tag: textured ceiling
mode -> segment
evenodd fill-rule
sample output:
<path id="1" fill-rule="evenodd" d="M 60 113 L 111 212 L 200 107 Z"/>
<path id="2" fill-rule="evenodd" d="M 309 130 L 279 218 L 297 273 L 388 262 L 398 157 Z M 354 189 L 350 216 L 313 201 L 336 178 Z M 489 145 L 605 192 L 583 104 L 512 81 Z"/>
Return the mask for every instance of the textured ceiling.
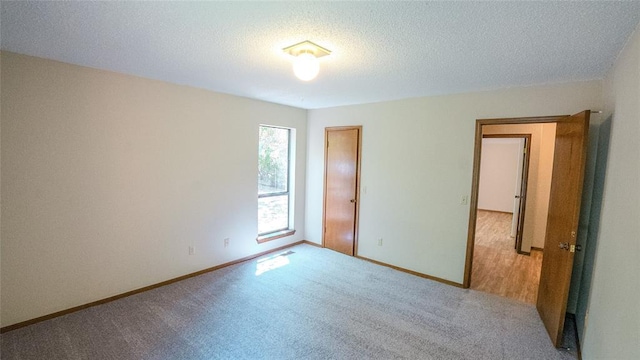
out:
<path id="1" fill-rule="evenodd" d="M 4 50 L 181 84 L 309 109 L 432 95 L 474 91 L 508 87 L 602 78 L 615 60 L 640 18 L 640 2 L 286 2 L 1 2 L 1 46 Z M 293 77 L 289 57 L 280 50 L 306 38 L 333 51 L 332 55 L 322 59 L 319 77 L 307 84 Z"/>

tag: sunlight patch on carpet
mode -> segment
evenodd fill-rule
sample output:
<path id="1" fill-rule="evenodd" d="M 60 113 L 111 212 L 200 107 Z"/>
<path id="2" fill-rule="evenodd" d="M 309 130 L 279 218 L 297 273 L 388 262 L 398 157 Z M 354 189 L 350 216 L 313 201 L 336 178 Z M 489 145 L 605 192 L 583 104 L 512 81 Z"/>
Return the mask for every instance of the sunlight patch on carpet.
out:
<path id="1" fill-rule="evenodd" d="M 287 251 L 287 252 L 271 256 L 258 260 L 256 264 L 256 270 L 255 275 L 259 276 L 266 272 L 288 265 L 290 262 L 287 256 L 294 253 L 293 251 Z"/>

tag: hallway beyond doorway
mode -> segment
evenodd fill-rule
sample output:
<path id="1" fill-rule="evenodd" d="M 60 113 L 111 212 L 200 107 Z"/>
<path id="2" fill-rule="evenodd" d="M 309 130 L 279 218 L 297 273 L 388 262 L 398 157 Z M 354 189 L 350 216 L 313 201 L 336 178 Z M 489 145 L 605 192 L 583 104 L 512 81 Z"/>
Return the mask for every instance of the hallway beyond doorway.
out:
<path id="1" fill-rule="evenodd" d="M 510 235 L 512 214 L 488 211 L 478 210 L 477 217 L 473 267 L 470 288 L 514 299 L 532 304 L 536 303 L 537 294 L 543 255 L 542 251 L 532 249 L 530 256 L 517 253 L 514 248 L 514 240 Z"/>

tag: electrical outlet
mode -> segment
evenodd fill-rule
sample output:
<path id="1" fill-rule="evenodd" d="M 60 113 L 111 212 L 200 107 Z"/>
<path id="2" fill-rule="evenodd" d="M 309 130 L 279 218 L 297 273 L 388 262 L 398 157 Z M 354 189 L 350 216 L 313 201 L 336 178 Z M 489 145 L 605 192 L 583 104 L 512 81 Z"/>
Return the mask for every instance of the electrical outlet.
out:
<path id="1" fill-rule="evenodd" d="M 229 240 L 230 240 L 229 238 L 225 238 L 224 241 L 224 246 L 225 248 L 229 246 Z"/>
<path id="2" fill-rule="evenodd" d="M 189 255 L 194 255 L 195 253 L 195 246 L 190 246 L 188 247 L 189 253 Z"/>
<path id="3" fill-rule="evenodd" d="M 378 246 L 382 246 L 383 244 L 383 240 L 384 239 L 380 238 L 378 240 Z"/>
<path id="4" fill-rule="evenodd" d="M 462 195 L 460 199 L 460 205 L 467 205 L 468 203 L 468 196 L 466 195 Z"/>

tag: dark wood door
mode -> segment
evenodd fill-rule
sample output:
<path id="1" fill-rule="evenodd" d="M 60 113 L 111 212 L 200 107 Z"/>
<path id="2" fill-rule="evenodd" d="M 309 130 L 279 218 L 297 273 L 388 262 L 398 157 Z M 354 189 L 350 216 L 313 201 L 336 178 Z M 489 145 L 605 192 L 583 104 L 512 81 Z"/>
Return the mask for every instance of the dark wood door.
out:
<path id="1" fill-rule="evenodd" d="M 537 309 L 554 345 L 557 347 L 561 345 L 564 322 L 572 270 L 578 225 L 587 146 L 590 111 L 584 111 L 557 123 L 547 229 L 537 303 Z"/>
<path id="2" fill-rule="evenodd" d="M 324 228 L 323 243 L 325 247 L 349 255 L 354 255 L 357 221 L 358 183 L 360 128 L 349 127 L 349 128 L 326 128 L 325 159 Z"/>

